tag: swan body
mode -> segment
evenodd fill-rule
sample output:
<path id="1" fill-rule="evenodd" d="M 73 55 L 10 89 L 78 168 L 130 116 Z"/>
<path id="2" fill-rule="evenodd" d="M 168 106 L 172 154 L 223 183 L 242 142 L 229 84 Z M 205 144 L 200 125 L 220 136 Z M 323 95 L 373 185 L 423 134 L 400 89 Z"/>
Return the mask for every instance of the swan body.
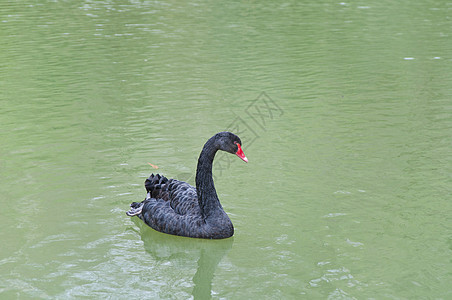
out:
<path id="1" fill-rule="evenodd" d="M 198 160 L 196 176 L 196 188 L 185 182 L 174 179 L 169 179 L 158 174 L 153 174 L 144 182 L 147 193 L 146 199 L 140 203 L 136 202 L 132 203 L 127 215 L 132 216 L 137 216 L 155 230 L 169 234 L 196 238 L 219 239 L 231 237 L 234 233 L 234 228 L 231 221 L 221 205 L 216 192 L 212 176 L 212 167 L 214 156 L 219 149 L 236 155 L 246 162 L 248 161 L 241 148 L 241 139 L 231 132 L 220 132 L 209 139 L 204 146 Z"/>

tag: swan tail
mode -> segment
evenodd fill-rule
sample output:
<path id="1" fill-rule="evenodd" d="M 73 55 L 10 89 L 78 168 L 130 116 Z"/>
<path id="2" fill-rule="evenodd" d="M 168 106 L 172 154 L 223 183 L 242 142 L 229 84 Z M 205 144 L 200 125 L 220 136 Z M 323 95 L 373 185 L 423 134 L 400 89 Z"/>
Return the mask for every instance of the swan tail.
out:
<path id="1" fill-rule="evenodd" d="M 130 210 L 126 212 L 126 215 L 130 216 L 130 217 L 139 215 L 140 214 L 141 214 L 144 203 L 143 202 L 139 203 L 137 202 L 133 202 L 130 206 L 131 209 Z"/>

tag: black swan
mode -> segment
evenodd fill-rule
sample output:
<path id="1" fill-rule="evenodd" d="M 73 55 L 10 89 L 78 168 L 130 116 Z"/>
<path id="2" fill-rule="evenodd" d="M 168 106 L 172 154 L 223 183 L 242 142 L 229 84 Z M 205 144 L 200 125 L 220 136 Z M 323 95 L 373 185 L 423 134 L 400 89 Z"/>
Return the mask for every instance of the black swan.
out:
<path id="1" fill-rule="evenodd" d="M 198 160 L 196 176 L 196 188 L 185 182 L 167 178 L 158 174 L 153 174 L 144 182 L 147 193 L 146 199 L 140 203 L 135 202 L 131 204 L 131 209 L 125 213 L 129 216 L 137 216 L 154 229 L 161 232 L 174 235 L 196 238 L 219 239 L 231 237 L 235 231 L 231 221 L 221 205 L 216 192 L 212 175 L 212 166 L 215 155 L 219 149 L 236 155 L 244 161 L 249 162 L 241 148 L 241 139 L 231 132 L 221 132 L 216 134 L 205 143 Z"/>

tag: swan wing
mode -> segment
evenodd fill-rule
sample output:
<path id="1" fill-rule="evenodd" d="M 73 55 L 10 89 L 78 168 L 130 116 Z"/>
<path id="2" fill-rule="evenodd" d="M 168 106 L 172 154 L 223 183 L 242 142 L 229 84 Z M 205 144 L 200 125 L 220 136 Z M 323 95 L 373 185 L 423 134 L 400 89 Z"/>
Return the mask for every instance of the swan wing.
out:
<path id="1" fill-rule="evenodd" d="M 174 179 L 168 179 L 165 177 L 158 174 L 152 174 L 145 182 L 145 186 L 148 194 L 147 198 L 161 199 L 169 204 L 169 208 L 173 210 L 176 214 L 183 215 L 195 215 L 200 216 L 201 214 L 197 198 L 196 188 L 185 182 Z"/>
<path id="2" fill-rule="evenodd" d="M 207 237 L 208 233 L 206 230 L 206 224 L 200 215 L 192 214 L 188 214 L 182 215 L 178 213 L 170 206 L 170 202 L 162 199 L 149 198 L 143 201 L 141 213 L 139 216 L 142 220 L 155 230 L 165 233 L 182 236 L 201 237 Z"/>

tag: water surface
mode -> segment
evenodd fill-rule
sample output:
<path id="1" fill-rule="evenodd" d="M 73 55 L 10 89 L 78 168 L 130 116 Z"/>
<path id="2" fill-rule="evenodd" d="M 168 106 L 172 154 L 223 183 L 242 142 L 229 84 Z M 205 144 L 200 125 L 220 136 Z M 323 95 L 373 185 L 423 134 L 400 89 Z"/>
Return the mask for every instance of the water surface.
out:
<path id="1" fill-rule="evenodd" d="M 1 202 L 0 295 L 6 299 L 92 298 L 233 299 L 404 299 L 421 298 L 447 299 L 451 297 L 451 144 L 452 124 L 451 103 L 452 43 L 450 37 L 452 3 L 437 0 L 414 3 L 406 1 L 334 2 L 321 0 L 314 3 L 237 1 L 221 3 L 194 1 L 184 3 L 141 1 L 5 1 L 0 6 L 0 144 Z M 242 137 L 244 150 L 250 162 L 246 165 L 234 156 L 219 155 L 214 169 L 217 192 L 236 229 L 234 238 L 218 241 L 194 240 L 160 234 L 124 214 L 130 202 L 144 199 L 143 181 L 153 170 L 146 162 L 158 165 L 162 174 L 192 182 L 202 144 L 217 131 L 232 130 Z"/>

